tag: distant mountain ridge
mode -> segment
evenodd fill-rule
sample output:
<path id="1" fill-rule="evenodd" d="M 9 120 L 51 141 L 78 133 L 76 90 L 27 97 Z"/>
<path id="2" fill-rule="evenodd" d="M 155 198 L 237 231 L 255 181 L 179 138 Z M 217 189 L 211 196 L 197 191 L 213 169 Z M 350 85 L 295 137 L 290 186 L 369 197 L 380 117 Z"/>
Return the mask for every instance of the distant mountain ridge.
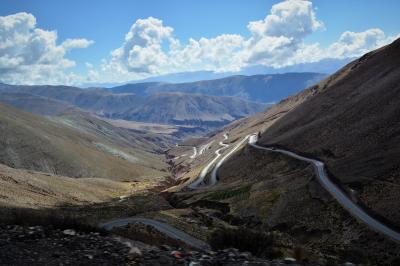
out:
<path id="1" fill-rule="evenodd" d="M 113 115 L 115 117 L 127 120 L 142 121 L 165 124 L 192 125 L 211 127 L 221 126 L 239 118 L 265 110 L 268 105 L 243 100 L 236 97 L 211 96 L 207 95 L 171 92 L 167 93 L 158 93 L 147 97 L 142 104 L 120 114 Z"/>
<path id="2" fill-rule="evenodd" d="M 252 101 L 269 103 L 278 101 L 291 95 L 297 93 L 305 88 L 318 82 L 327 76 L 325 74 L 317 73 L 310 73 L 296 73 L 274 74 L 246 76 L 241 75 L 212 80 L 207 80 L 188 83 L 179 83 L 175 84 L 151 82 L 152 83 L 135 83 L 114 87 L 109 89 L 116 93 L 133 93 L 142 96 L 146 96 L 162 92 L 173 92 L 196 93 L 215 96 L 231 96 L 238 97 Z"/>
<path id="3" fill-rule="evenodd" d="M 106 114 L 117 112 L 122 112 L 128 106 L 133 106 L 139 104 L 143 99 L 137 95 L 131 94 L 116 94 L 104 89 L 85 89 L 69 86 L 58 86 L 42 85 L 34 86 L 14 85 L 0 84 L 0 101 L 5 102 L 2 95 L 5 93 L 13 93 L 16 100 L 17 94 L 22 94 L 42 97 L 63 102 L 73 106 L 100 114 Z M 11 104 L 13 103 L 9 102 L 7 103 Z"/>
<path id="4" fill-rule="evenodd" d="M 149 96 L 143 96 L 132 93 L 114 93 L 110 90 L 100 89 L 83 89 L 65 86 L 19 86 L 2 84 L 0 88 L 0 102 L 10 104 L 23 110 L 37 114 L 48 115 L 58 115 L 71 108 L 79 108 L 93 113 L 99 116 L 145 122 L 182 125 L 199 126 L 206 128 L 214 128 L 230 122 L 236 119 L 256 113 L 264 110 L 267 105 L 231 97 L 220 97 L 205 95 L 197 95 L 185 93 L 172 93 L 156 94 Z"/>
<path id="5" fill-rule="evenodd" d="M 239 71 L 231 72 L 217 72 L 209 70 L 181 72 L 161 75 L 138 80 L 134 80 L 122 83 L 94 83 L 82 84 L 83 87 L 104 87 L 109 88 L 128 84 L 137 83 L 159 82 L 164 83 L 185 83 L 208 80 L 218 79 L 238 75 L 257 75 L 278 74 L 282 74 L 292 72 L 312 72 L 317 73 L 332 74 L 356 58 L 345 58 L 341 59 L 335 58 L 327 58 L 319 61 L 307 63 L 301 63 L 278 68 L 261 65 L 256 65 L 244 67 Z"/>

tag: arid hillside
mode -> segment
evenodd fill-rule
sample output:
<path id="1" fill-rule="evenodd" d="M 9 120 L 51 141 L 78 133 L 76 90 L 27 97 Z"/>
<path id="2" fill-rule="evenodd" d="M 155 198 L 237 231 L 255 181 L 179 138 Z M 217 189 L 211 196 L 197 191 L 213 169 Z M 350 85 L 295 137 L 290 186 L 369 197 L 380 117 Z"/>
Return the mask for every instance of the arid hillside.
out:
<path id="1" fill-rule="evenodd" d="M 27 170 L 10 168 L 0 163 L 0 207 L 41 208 L 47 208 L 70 204 L 79 205 L 90 204 L 109 201 L 120 196 L 130 194 L 134 189 L 131 183 L 123 182 L 118 182 L 106 179 L 96 178 L 74 178 Z"/>
<path id="2" fill-rule="evenodd" d="M 352 63 L 330 78 L 316 85 L 314 89 L 320 91 L 318 95 L 309 99 L 269 128 L 262 136 L 260 143 L 267 145 L 277 145 L 319 158 L 327 163 L 328 169 L 333 176 L 349 186 L 359 194 L 359 199 L 374 211 L 390 220 L 395 224 L 400 224 L 400 203 L 396 199 L 400 192 L 400 58 L 400 39 L 391 44 L 367 54 Z"/>
<path id="3" fill-rule="evenodd" d="M 39 116 L 24 112 L 0 103 L 0 163 L 16 168 L 28 169 L 73 177 L 95 177 L 126 181 L 152 179 L 166 176 L 166 166 L 163 161 L 162 151 L 168 147 L 169 140 L 157 134 L 134 132 L 126 129 L 118 128 L 106 122 L 81 112 L 73 110 L 61 116 L 53 117 Z"/>

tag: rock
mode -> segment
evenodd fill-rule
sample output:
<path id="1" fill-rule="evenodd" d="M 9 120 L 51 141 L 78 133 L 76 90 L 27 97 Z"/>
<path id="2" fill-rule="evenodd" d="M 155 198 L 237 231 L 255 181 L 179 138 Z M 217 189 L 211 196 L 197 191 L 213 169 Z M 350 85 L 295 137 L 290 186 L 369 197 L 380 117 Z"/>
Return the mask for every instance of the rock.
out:
<path id="1" fill-rule="evenodd" d="M 201 256 L 201 259 L 204 260 L 211 260 L 211 257 L 207 255 L 206 256 L 205 254 Z"/>
<path id="2" fill-rule="evenodd" d="M 284 262 L 290 264 L 291 263 L 295 263 L 296 261 L 296 259 L 291 257 L 286 257 L 285 259 L 284 257 Z"/>
<path id="3" fill-rule="evenodd" d="M 179 251 L 173 251 L 169 254 L 172 256 L 178 259 L 182 258 L 185 256 Z"/>
<path id="4" fill-rule="evenodd" d="M 87 254 L 84 256 L 86 257 L 90 260 L 94 259 L 93 258 L 93 255 Z"/>
<path id="5" fill-rule="evenodd" d="M 199 254 L 199 252 L 197 251 L 189 251 L 189 253 L 191 256 L 195 256 Z"/>
<path id="6" fill-rule="evenodd" d="M 64 236 L 65 235 L 74 236 L 76 235 L 76 231 L 72 229 L 67 229 L 63 231 Z"/>
<path id="7" fill-rule="evenodd" d="M 172 248 L 170 246 L 166 245 L 161 245 L 160 248 L 161 250 L 168 251 L 172 250 Z"/>
<path id="8" fill-rule="evenodd" d="M 239 254 L 239 258 L 247 260 L 249 260 L 251 256 L 251 254 L 247 252 L 244 252 Z"/>
<path id="9" fill-rule="evenodd" d="M 129 253 L 132 257 L 133 254 L 135 257 L 139 257 L 142 256 L 142 253 L 138 247 L 131 247 L 129 251 Z"/>

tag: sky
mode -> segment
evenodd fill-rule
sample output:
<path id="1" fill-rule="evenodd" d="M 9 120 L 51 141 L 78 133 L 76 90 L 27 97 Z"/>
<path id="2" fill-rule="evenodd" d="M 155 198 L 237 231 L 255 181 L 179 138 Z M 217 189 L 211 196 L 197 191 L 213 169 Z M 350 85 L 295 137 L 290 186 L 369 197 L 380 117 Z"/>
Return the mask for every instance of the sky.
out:
<path id="1" fill-rule="evenodd" d="M 91 83 L 122 82 L 171 73 L 204 70 L 211 70 L 217 72 L 238 71 L 246 66 L 261 65 L 280 67 L 301 63 L 316 62 L 325 58 L 342 58 L 358 56 L 389 43 L 400 36 L 400 1 L 394 0 L 316 0 L 312 1 L 300 0 L 273 1 L 261 0 L 187 0 L 148 0 L 144 1 L 122 0 L 109 1 L 103 0 L 92 1 L 74 0 L 1 0 L 0 5 L 0 81 L 13 84 L 62 84 L 75 85 Z"/>

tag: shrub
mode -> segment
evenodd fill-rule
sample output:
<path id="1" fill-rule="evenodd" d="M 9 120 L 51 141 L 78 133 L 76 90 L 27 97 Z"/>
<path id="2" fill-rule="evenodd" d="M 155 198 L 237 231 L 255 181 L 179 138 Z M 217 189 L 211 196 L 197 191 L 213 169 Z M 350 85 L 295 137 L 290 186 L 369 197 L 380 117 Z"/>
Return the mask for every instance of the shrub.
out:
<path id="1" fill-rule="evenodd" d="M 264 257 L 274 258 L 280 255 L 273 249 L 274 242 L 273 237 L 271 234 L 263 232 L 255 231 L 245 228 L 240 228 L 238 229 L 218 229 L 212 233 L 210 237 L 209 242 L 212 248 L 216 250 L 220 249 L 231 248 L 229 247 L 236 248 L 241 251 L 246 251 L 250 252 L 255 255 Z"/>

